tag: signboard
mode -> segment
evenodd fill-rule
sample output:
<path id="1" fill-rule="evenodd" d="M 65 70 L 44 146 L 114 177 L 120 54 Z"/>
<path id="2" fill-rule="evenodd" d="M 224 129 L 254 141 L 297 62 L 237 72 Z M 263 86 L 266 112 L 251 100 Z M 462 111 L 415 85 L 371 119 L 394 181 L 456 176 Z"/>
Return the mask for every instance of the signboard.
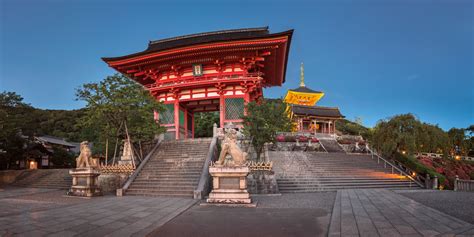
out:
<path id="1" fill-rule="evenodd" d="M 193 76 L 201 76 L 203 75 L 203 71 L 202 64 L 196 64 L 192 66 L 193 74 Z"/>

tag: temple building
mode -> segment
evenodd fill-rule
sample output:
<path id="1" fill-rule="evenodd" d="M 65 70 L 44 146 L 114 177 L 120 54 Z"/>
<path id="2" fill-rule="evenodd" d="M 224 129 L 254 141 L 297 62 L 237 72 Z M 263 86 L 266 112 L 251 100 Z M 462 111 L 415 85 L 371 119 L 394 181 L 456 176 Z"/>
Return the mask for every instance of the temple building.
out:
<path id="1" fill-rule="evenodd" d="M 219 111 L 220 117 L 220 128 L 229 122 L 241 127 L 245 104 L 263 97 L 262 87 L 281 86 L 285 81 L 286 67 L 293 30 L 276 33 L 270 33 L 267 27 L 261 27 L 211 32 L 188 35 L 148 42 L 148 48 L 144 51 L 124 56 L 102 59 L 112 68 L 143 85 L 158 100 L 164 103 L 166 111 L 155 115 L 161 125 L 167 128 L 166 139 L 181 139 L 194 137 L 194 114 L 198 112 Z"/>
<path id="2" fill-rule="evenodd" d="M 288 91 L 283 101 L 288 104 L 288 113 L 294 124 L 294 131 L 299 132 L 326 133 L 328 134 L 335 133 L 335 122 L 340 119 L 344 118 L 337 107 L 325 107 L 316 105 L 319 100 L 324 96 L 324 93 L 320 91 L 315 91 L 307 87 L 306 86 L 304 80 L 304 67 L 301 63 L 300 80 L 300 87 Z"/>

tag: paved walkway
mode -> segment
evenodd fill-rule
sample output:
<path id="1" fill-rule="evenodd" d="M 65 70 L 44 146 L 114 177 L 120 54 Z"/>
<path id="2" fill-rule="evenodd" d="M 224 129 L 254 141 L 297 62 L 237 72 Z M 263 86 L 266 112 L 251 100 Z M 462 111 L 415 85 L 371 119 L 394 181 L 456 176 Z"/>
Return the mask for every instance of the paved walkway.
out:
<path id="1" fill-rule="evenodd" d="M 9 189 L 0 191 L 0 236 L 59 236 L 63 237 L 70 236 L 145 236 L 150 232 L 164 224 L 195 204 L 195 200 L 188 198 L 154 197 L 139 197 L 127 196 L 123 197 L 107 196 L 88 199 L 63 196 L 64 191 L 41 189 Z"/>
<path id="2" fill-rule="evenodd" d="M 180 237 L 184 236 L 201 237 L 282 237 L 290 236 L 303 237 L 326 236 L 330 219 L 332 208 L 336 194 L 335 192 L 319 192 L 315 193 L 307 193 L 285 194 L 278 196 L 264 196 L 252 197 L 258 204 L 256 208 L 203 206 L 196 205 L 150 234 L 150 236 L 165 237 Z"/>
<path id="3" fill-rule="evenodd" d="M 474 236 L 474 225 L 468 223 L 421 204 L 413 200 L 391 191 L 383 189 L 373 189 L 371 190 L 342 190 L 337 192 L 335 204 L 333 209 L 329 231 L 329 236 L 437 236 Z"/>

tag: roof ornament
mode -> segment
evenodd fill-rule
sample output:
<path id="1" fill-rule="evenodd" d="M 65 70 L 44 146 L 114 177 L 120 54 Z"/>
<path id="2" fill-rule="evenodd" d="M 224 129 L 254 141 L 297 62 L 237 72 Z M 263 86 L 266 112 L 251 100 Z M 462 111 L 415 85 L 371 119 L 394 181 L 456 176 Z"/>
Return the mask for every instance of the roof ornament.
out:
<path id="1" fill-rule="evenodd" d="M 304 65 L 305 64 L 301 63 L 300 70 L 300 87 L 305 87 L 304 78 Z"/>

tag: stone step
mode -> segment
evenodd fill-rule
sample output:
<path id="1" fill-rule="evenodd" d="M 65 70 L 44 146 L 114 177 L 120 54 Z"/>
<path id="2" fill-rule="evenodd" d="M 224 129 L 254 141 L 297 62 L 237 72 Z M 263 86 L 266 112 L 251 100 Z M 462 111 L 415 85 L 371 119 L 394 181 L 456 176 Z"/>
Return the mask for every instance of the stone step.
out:
<path id="1" fill-rule="evenodd" d="M 378 181 L 380 182 L 372 181 L 368 181 L 366 182 L 323 182 L 305 183 L 301 183 L 297 182 L 293 183 L 282 183 L 278 182 L 278 186 L 282 188 L 285 187 L 302 187 L 323 186 L 350 186 L 371 185 L 379 185 L 383 184 L 390 185 L 395 184 L 393 185 L 404 184 L 410 184 L 414 182 L 406 181 L 394 181 L 396 182 L 388 181 Z"/>
<path id="2" fill-rule="evenodd" d="M 290 190 L 280 189 L 281 194 L 282 193 L 307 193 L 312 192 L 331 191 L 335 191 L 343 189 L 355 189 L 355 188 L 351 186 L 352 187 L 324 187 L 312 189 L 300 189 Z M 417 189 L 421 189 L 420 187 L 416 186 L 364 186 L 366 187 L 362 186 L 361 187 L 357 187 L 357 189 L 369 189 L 380 188 L 394 190 L 398 190 L 411 189 L 409 190 Z"/>
<path id="3" fill-rule="evenodd" d="M 141 195 L 148 196 L 146 195 L 155 196 L 183 196 L 192 197 L 194 193 L 194 190 L 185 190 L 181 189 L 171 190 L 161 190 L 145 189 L 133 188 L 129 188 L 126 193 L 126 195 L 130 195 L 134 194 L 137 195 Z"/>

